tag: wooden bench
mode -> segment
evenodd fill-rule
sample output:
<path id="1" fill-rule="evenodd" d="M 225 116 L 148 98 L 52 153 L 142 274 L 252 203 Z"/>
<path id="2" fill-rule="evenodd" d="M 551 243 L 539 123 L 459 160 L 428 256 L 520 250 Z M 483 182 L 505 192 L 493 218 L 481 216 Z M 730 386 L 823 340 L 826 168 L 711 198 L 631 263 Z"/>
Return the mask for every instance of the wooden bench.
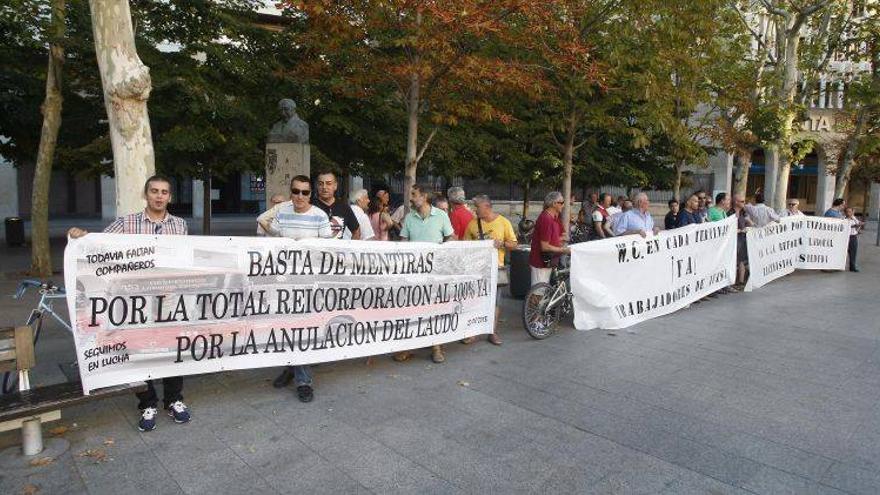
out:
<path id="1" fill-rule="evenodd" d="M 0 395 L 0 432 L 16 429 L 22 429 L 22 444 L 24 456 L 36 455 L 43 450 L 42 432 L 41 423 L 60 419 L 61 408 L 123 394 L 128 394 L 146 390 L 146 383 L 110 387 L 97 390 L 86 396 L 82 394 L 82 388 L 80 382 L 68 382 L 31 389 L 29 373 L 35 364 L 33 341 L 33 332 L 30 326 L 13 328 L 0 328 L 0 373 L 8 372 L 18 374 L 19 391 Z"/>

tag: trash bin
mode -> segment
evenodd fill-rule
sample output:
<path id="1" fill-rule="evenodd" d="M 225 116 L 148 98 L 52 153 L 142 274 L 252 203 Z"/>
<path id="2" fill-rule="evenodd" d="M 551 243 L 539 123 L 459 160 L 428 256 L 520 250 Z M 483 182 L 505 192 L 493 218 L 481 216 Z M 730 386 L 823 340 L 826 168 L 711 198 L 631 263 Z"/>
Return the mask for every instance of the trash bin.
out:
<path id="1" fill-rule="evenodd" d="M 519 247 L 511 251 L 510 282 L 509 286 L 511 296 L 515 298 L 524 298 L 531 286 L 531 278 L 529 260 L 531 247 L 527 245 L 520 245 Z"/>
<path id="2" fill-rule="evenodd" d="M 5 233 L 7 246 L 23 246 L 25 241 L 24 228 L 24 224 L 21 218 L 17 217 L 7 217 L 5 220 Z"/>

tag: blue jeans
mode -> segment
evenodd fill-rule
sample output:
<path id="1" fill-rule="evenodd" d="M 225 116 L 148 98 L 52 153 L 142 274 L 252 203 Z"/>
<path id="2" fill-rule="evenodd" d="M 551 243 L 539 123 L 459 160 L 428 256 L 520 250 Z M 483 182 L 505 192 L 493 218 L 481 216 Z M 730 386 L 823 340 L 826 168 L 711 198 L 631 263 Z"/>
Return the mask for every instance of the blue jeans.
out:
<path id="1" fill-rule="evenodd" d="M 309 366 L 292 366 L 287 368 L 291 370 L 294 376 L 294 381 L 296 386 L 300 386 L 305 385 L 311 386 L 313 378 L 311 370 Z"/>

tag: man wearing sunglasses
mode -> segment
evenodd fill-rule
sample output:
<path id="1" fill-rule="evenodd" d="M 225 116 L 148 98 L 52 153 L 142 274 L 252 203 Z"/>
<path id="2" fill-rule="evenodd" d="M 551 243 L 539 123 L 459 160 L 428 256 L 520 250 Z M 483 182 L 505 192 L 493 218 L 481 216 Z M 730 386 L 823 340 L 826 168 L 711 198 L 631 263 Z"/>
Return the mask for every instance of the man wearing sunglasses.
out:
<path id="1" fill-rule="evenodd" d="M 561 256 L 569 254 L 570 250 L 563 243 L 568 239 L 564 234 L 560 216 L 564 208 L 564 200 L 561 192 L 556 191 L 546 194 L 544 200 L 544 208 L 536 220 L 532 239 L 529 259 L 531 280 L 532 285 L 543 282 L 549 282 L 553 267 L 557 266 Z"/>
<path id="2" fill-rule="evenodd" d="M 799 199 L 789 199 L 787 203 L 787 209 L 780 214 L 780 217 L 797 216 L 804 216 L 803 212 L 799 210 Z"/>
<path id="3" fill-rule="evenodd" d="M 309 177 L 298 175 L 292 179 L 290 188 L 291 194 L 291 200 L 279 204 L 259 216 L 256 221 L 270 236 L 285 237 L 297 240 L 311 238 L 333 238 L 334 234 L 329 217 L 323 210 L 310 204 L 311 192 Z M 273 382 L 273 386 L 277 388 L 284 388 L 294 379 L 299 400 L 303 402 L 313 401 L 312 374 L 309 366 L 287 366 Z"/>
<path id="4" fill-rule="evenodd" d="M 169 179 L 159 175 L 149 177 L 144 186 L 144 197 L 147 207 L 142 211 L 120 217 L 104 229 L 103 233 L 162 235 L 187 235 L 188 231 L 187 224 L 182 218 L 171 215 L 166 208 L 171 200 L 171 183 Z M 163 398 L 164 408 L 175 423 L 187 423 L 190 419 L 190 413 L 183 401 L 183 377 L 163 377 Z M 139 401 L 138 407 L 141 412 L 141 418 L 138 423 L 138 429 L 142 432 L 151 431 L 156 428 L 155 416 L 157 415 L 158 396 L 152 380 L 147 380 L 148 390 L 136 394 Z M 88 232 L 83 229 L 71 228 L 68 232 L 68 236 L 73 239 L 85 236 Z"/>

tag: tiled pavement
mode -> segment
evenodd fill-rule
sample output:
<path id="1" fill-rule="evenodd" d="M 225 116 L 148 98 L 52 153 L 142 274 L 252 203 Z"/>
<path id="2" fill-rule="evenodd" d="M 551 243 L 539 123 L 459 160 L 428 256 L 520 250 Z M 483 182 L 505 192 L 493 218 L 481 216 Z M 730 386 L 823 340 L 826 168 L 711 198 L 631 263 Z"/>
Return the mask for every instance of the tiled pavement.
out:
<path id="1" fill-rule="evenodd" d="M 505 299 L 504 346 L 450 344 L 447 364 L 431 365 L 425 353 L 403 365 L 384 357 L 316 367 L 316 401 L 301 405 L 291 390 L 280 392 L 270 386 L 276 370 L 221 373 L 187 379 L 186 394 L 195 416 L 191 424 L 177 425 L 163 417 L 154 433 L 137 433 L 135 399 L 120 397 L 64 410 L 62 420 L 44 427 L 67 426 L 68 452 L 47 465 L 0 471 L 0 493 L 212 493 L 563 493 L 766 494 L 880 493 L 880 309 L 878 302 L 880 251 L 863 238 L 861 274 L 798 272 L 753 293 L 721 296 L 626 331 L 564 331 L 543 342 L 529 339 L 520 327 L 518 301 Z M 63 379 L 55 363 L 73 358 L 70 342 L 54 327 L 41 344 L 37 383 Z M 6 301 L 0 303 L 0 324 L 11 324 L 27 311 Z M 0 448 L 18 444 L 18 432 L 0 433 Z M 0 294 L 11 293 L 12 282 L 0 280 Z"/>

